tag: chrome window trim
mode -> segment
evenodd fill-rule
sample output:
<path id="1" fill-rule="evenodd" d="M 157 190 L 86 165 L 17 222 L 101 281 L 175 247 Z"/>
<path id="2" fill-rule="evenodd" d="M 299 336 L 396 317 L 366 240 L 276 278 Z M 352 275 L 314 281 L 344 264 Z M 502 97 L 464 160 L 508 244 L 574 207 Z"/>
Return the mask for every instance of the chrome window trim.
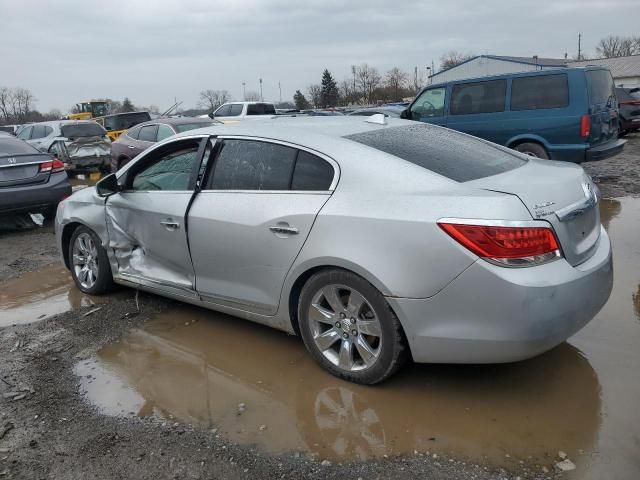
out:
<path id="1" fill-rule="evenodd" d="M 294 143 L 271 138 L 246 135 L 223 135 L 213 137 L 221 140 L 229 139 L 248 140 L 261 141 L 261 142 L 277 144 L 299 150 L 305 151 L 326 161 L 332 166 L 334 173 L 332 181 L 328 189 L 319 191 L 299 190 L 240 190 L 204 189 L 200 192 L 219 192 L 248 193 L 257 193 L 261 192 L 268 193 L 307 193 L 305 194 L 332 193 L 335 189 L 339 181 L 341 170 L 339 165 L 334 159 L 323 153 L 308 147 Z"/>

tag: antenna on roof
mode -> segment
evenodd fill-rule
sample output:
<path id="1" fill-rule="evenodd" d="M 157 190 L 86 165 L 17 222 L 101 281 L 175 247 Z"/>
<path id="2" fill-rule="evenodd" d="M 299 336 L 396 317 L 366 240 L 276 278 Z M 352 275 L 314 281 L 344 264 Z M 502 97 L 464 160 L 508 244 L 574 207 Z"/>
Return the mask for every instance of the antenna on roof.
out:
<path id="1" fill-rule="evenodd" d="M 387 124 L 386 119 L 384 114 L 378 113 L 367 117 L 366 122 L 369 123 L 377 124 L 381 125 L 385 125 Z"/>

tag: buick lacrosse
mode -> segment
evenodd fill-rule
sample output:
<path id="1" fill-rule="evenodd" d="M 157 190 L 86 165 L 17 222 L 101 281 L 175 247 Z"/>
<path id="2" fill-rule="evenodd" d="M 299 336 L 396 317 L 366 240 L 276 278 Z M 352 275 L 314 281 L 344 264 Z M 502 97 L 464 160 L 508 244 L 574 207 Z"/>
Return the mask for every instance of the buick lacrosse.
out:
<path id="1" fill-rule="evenodd" d="M 566 340 L 593 318 L 610 296 L 613 273 L 610 241 L 600 222 L 597 190 L 579 165 L 538 160 L 470 136 L 432 125 L 374 115 L 370 117 L 285 118 L 210 127 L 186 132 L 152 146 L 118 172 L 62 201 L 57 211 L 56 234 L 62 257 L 80 291 L 96 295 L 107 291 L 115 282 L 230 314 L 300 335 L 311 356 L 330 373 L 357 383 L 374 384 L 392 375 L 404 362 L 473 363 L 511 362 L 538 355 Z"/>

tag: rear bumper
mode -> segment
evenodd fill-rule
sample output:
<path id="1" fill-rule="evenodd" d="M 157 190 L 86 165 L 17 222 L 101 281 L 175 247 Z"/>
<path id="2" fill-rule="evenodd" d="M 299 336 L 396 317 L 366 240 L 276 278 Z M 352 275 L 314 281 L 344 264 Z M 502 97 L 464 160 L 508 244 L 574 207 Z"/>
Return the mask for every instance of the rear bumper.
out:
<path id="1" fill-rule="evenodd" d="M 82 170 L 99 168 L 104 167 L 110 168 L 111 164 L 111 155 L 106 155 L 97 157 L 96 156 L 84 157 L 70 158 L 65 161 L 65 168 L 72 170 Z"/>
<path id="2" fill-rule="evenodd" d="M 587 149 L 585 155 L 585 161 L 596 161 L 601 160 L 612 157 L 620 153 L 624 148 L 626 140 L 619 139 L 615 139 L 602 145 L 598 145 L 598 146 Z"/>
<path id="3" fill-rule="evenodd" d="M 67 176 L 65 172 L 58 172 L 50 175 L 49 180 L 45 183 L 4 188 L 0 189 L 0 213 L 14 213 L 23 211 L 34 212 L 45 210 L 56 205 L 63 199 L 70 195 L 72 191 Z"/>
<path id="4" fill-rule="evenodd" d="M 386 298 L 403 325 L 415 362 L 446 363 L 498 363 L 522 360 L 542 353 L 565 341 L 590 321 L 608 300 L 613 285 L 613 274 L 611 244 L 603 228 L 598 248 L 592 258 L 574 268 L 563 259 L 533 268 L 504 268 L 478 260 L 439 293 L 427 299 Z"/>

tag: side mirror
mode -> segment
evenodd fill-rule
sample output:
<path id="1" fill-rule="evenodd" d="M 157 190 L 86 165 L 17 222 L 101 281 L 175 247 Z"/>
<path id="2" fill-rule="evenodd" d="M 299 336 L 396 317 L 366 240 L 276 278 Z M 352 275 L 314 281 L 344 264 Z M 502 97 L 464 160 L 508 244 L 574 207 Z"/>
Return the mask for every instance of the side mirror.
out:
<path id="1" fill-rule="evenodd" d="M 96 184 L 96 189 L 98 196 L 103 197 L 107 197 L 121 191 L 121 188 L 117 181 L 117 177 L 113 172 L 100 180 Z"/>
<path id="2" fill-rule="evenodd" d="M 409 108 L 406 108 L 401 112 L 400 117 L 402 119 L 411 119 L 411 112 Z"/>
<path id="3" fill-rule="evenodd" d="M 207 115 L 212 119 L 214 119 L 215 116 L 213 112 L 211 112 Z"/>

